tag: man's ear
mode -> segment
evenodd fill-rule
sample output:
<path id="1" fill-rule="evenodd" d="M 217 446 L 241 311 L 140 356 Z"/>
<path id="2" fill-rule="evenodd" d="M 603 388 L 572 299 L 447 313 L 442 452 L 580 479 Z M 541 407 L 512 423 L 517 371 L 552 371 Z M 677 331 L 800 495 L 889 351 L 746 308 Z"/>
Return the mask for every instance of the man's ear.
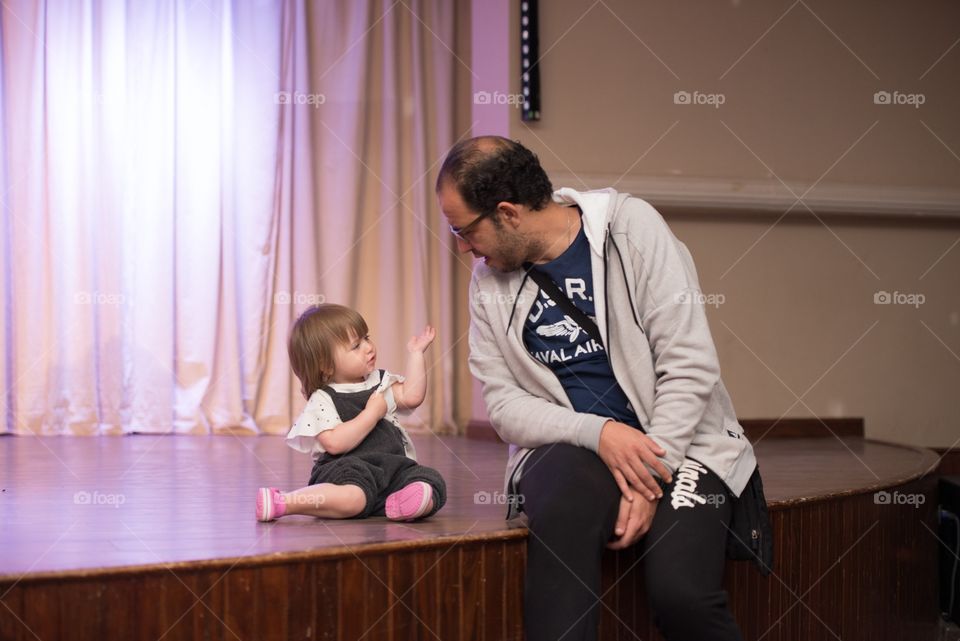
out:
<path id="1" fill-rule="evenodd" d="M 501 220 L 515 229 L 521 223 L 521 213 L 519 207 L 516 205 L 507 201 L 500 201 L 497 206 L 497 214 Z"/>

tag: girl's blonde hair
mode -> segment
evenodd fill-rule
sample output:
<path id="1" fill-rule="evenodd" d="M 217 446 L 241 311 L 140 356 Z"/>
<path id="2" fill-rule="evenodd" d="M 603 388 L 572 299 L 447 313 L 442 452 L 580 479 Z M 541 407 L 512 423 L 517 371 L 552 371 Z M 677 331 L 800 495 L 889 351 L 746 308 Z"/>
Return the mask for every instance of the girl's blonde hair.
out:
<path id="1" fill-rule="evenodd" d="M 288 353 L 292 368 L 301 383 L 301 390 L 305 398 L 309 399 L 316 390 L 329 383 L 333 377 L 335 369 L 335 361 L 334 356 L 336 347 L 349 344 L 352 339 L 361 338 L 368 334 L 368 327 L 362 316 L 353 309 L 337 304 L 322 304 L 308 307 L 295 322 L 292 328 L 288 342 Z"/>

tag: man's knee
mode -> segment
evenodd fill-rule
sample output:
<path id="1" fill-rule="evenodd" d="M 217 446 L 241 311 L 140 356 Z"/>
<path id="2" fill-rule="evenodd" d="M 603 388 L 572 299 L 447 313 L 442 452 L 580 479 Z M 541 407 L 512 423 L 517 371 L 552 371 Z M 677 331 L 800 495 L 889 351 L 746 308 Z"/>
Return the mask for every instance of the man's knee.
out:
<path id="1" fill-rule="evenodd" d="M 587 537 L 608 536 L 619 507 L 620 494 L 609 470 L 593 452 L 579 447 L 559 443 L 527 463 L 530 467 L 525 466 L 520 485 L 524 508 L 530 520 L 530 527 L 536 531 L 549 531 L 561 528 L 570 535 L 579 533 Z"/>
<path id="2" fill-rule="evenodd" d="M 567 444 L 550 444 L 537 449 L 524 466 L 522 474 L 523 478 L 532 478 L 537 486 L 547 485 L 574 494 L 585 493 L 592 496 L 602 493 L 610 494 L 614 492 L 619 494 L 611 472 L 596 453 L 584 448 Z"/>

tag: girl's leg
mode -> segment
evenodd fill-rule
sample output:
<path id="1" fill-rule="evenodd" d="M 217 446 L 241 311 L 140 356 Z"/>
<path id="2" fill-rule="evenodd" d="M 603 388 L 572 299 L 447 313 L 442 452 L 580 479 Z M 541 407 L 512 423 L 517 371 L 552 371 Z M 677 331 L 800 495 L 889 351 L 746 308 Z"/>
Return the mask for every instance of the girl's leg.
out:
<path id="1" fill-rule="evenodd" d="M 349 518 L 361 513 L 366 505 L 366 495 L 361 487 L 354 485 L 338 485 L 330 483 L 321 483 L 282 494 L 282 500 L 285 506 L 285 515 L 296 514 L 308 515 L 323 518 Z"/>
<path id="2" fill-rule="evenodd" d="M 291 514 L 302 514 L 325 518 L 349 518 L 363 511 L 367 503 L 367 498 L 363 489 L 356 485 L 344 484 L 320 483 L 284 494 L 275 488 L 260 488 L 257 495 L 256 510 L 257 521 L 266 522 Z"/>
<path id="3" fill-rule="evenodd" d="M 308 487 L 291 493 L 291 501 L 301 504 L 297 513 L 329 518 L 365 518 L 369 516 L 385 483 L 385 476 L 383 471 L 368 454 L 355 455 L 349 454 L 326 463 L 315 466 Z M 325 488 L 351 488 L 334 490 L 332 495 L 327 497 Z M 323 499 L 311 494 L 316 492 L 323 495 Z"/>
<path id="4" fill-rule="evenodd" d="M 392 520 L 412 520 L 429 517 L 443 507 L 446 501 L 446 487 L 442 476 L 434 469 L 414 463 L 412 462 L 396 473 L 387 489 L 388 494 L 384 506 L 385 515 Z"/>
<path id="5" fill-rule="evenodd" d="M 432 512 L 434 505 L 433 491 L 431 486 L 423 481 L 415 481 L 388 495 L 385 502 L 385 514 L 388 519 L 398 521 L 412 521 L 423 517 Z"/>

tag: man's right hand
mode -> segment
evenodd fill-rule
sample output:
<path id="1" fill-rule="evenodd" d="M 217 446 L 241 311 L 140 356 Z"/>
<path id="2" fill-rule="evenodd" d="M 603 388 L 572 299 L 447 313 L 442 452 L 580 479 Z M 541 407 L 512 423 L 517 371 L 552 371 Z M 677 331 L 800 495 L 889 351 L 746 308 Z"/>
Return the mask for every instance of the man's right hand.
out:
<path id="1" fill-rule="evenodd" d="M 671 482 L 670 472 L 658 458 L 665 455 L 666 451 L 653 440 L 641 431 L 623 423 L 610 420 L 603 426 L 600 436 L 598 454 L 611 471 L 623 495 L 632 501 L 631 488 L 644 494 L 651 501 L 662 496 L 662 492 L 657 481 L 644 464 L 645 463 L 658 473 L 665 482 Z"/>

